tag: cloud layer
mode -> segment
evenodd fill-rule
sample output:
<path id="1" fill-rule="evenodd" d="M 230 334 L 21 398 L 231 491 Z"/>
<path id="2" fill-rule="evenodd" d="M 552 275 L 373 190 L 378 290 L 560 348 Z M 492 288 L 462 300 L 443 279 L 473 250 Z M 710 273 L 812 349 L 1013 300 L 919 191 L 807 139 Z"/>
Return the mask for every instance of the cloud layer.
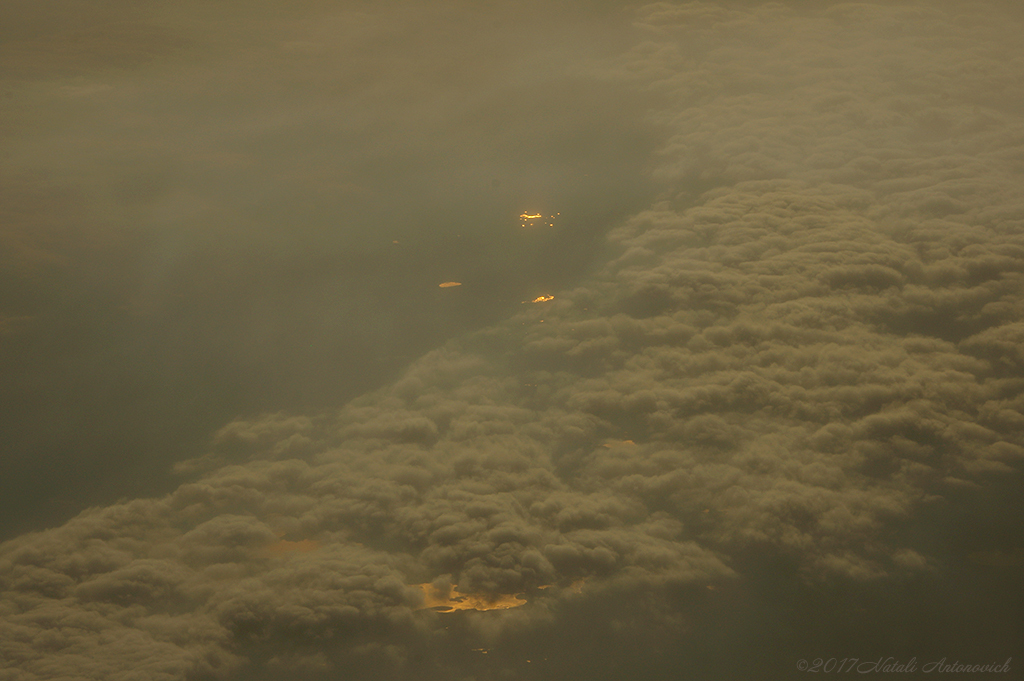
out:
<path id="1" fill-rule="evenodd" d="M 1024 64 L 1004 54 L 1015 32 L 994 13 L 965 14 L 967 7 L 840 4 L 803 13 L 776 2 L 737 10 L 695 1 L 647 5 L 636 18 L 650 38 L 621 59 L 611 76 L 633 78 L 666 98 L 658 118 L 674 132 L 659 155 L 657 174 L 675 189 L 608 235 L 615 256 L 585 283 L 420 358 L 399 380 L 330 414 L 239 420 L 220 430 L 208 455 L 178 466 L 191 479 L 170 495 L 91 509 L 62 527 L 17 538 L 0 546 L 0 650 L 16 680 L 60 678 L 133 679 L 231 678 L 236 674 L 322 678 L 345 671 L 357 678 L 567 678 L 573 625 L 600 643 L 599 630 L 651 645 L 648 674 L 678 673 L 669 648 L 721 614 L 756 607 L 744 597 L 769 567 L 783 565 L 805 588 L 875 590 L 935 579 L 950 567 L 944 547 L 923 538 L 936 510 L 1018 484 L 1024 460 L 1024 200 L 1020 196 L 1024 127 L 1010 90 Z M 485 603 L 520 593 L 527 604 L 495 612 L 434 613 L 420 583 L 446 595 L 452 584 Z M 606 647 L 609 664 L 587 675 L 609 679 L 629 653 Z M 1012 544 L 987 549 L 1014 565 Z M 761 670 L 764 678 L 789 678 L 790 668 Z M 530 649 L 552 657 L 523 662 Z"/>

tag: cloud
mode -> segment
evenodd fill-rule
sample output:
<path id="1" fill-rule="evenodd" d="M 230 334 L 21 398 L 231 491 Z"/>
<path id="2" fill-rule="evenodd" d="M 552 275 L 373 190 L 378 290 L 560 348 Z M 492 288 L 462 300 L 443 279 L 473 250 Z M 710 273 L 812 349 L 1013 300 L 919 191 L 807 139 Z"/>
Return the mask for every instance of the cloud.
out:
<path id="1" fill-rule="evenodd" d="M 965 496 L 970 504 L 1019 475 L 1024 462 L 1020 409 L 1024 252 L 1015 155 L 1024 139 L 1000 89 L 1021 64 L 997 58 L 985 45 L 1005 37 L 1002 28 L 975 15 L 967 27 L 988 41 L 964 39 L 960 15 L 934 8 L 844 4 L 800 14 L 776 2 L 733 10 L 698 2 L 650 4 L 637 19 L 651 37 L 619 63 L 620 71 L 663 93 L 669 103 L 660 115 L 673 132 L 656 171 L 674 190 L 608 235 L 617 255 L 580 286 L 425 355 L 395 382 L 330 414 L 237 420 L 219 431 L 208 455 L 178 467 L 195 477 L 165 497 L 90 509 L 62 527 L 19 537 L 0 546 L 1 649 L 17 670 L 11 678 L 183 678 L 260 672 L 400 677 L 419 669 L 426 678 L 545 678 L 518 659 L 529 647 L 565 664 L 576 624 L 595 641 L 646 641 L 658 649 L 646 663 L 663 674 L 677 664 L 670 641 L 692 650 L 699 615 L 714 621 L 763 581 L 777 578 L 874 597 L 897 585 L 936 579 L 949 555 L 923 538 L 928 514 Z M 519 597 L 527 604 L 491 613 L 433 613 L 453 584 L 476 603 Z M 473 648 L 506 647 L 497 667 L 479 667 Z M 1018 547 L 999 546 L 983 555 L 1014 555 Z"/>
<path id="2" fill-rule="evenodd" d="M 508 309 L 577 277 L 591 263 L 609 215 L 625 215 L 648 201 L 649 181 L 639 172 L 656 140 L 641 115 L 646 107 L 627 83 L 609 77 L 600 62 L 632 39 L 617 7 L 518 3 L 512 8 L 406 2 L 374 9 L 320 2 L 270 3 L 259 16 L 239 12 L 235 3 L 141 7 L 114 1 L 92 8 L 72 2 L 12 9 L 0 49 L 7 65 L 0 80 L 5 155 L 0 172 L 0 329 L 5 339 L 0 419 L 7 454 L 0 463 L 0 536 L 64 521 L 85 505 L 171 491 L 165 468 L 196 453 L 215 429 L 239 414 L 332 407 L 392 379 L 413 359 L 454 336 L 504 317 Z M 515 217 L 527 210 L 563 216 L 555 227 L 524 235 Z M 439 290 L 450 279 L 464 286 Z"/>

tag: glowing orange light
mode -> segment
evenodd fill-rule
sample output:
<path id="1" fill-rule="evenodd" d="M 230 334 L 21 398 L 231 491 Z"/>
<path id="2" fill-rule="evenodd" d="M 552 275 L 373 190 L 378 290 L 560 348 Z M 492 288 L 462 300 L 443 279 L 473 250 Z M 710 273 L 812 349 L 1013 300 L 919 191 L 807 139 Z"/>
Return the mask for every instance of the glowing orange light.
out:
<path id="1" fill-rule="evenodd" d="M 447 591 L 435 589 L 430 583 L 416 585 L 422 590 L 424 597 L 423 609 L 430 608 L 442 613 L 449 613 L 459 610 L 476 610 L 480 611 L 508 609 L 525 605 L 527 601 L 512 594 L 500 594 L 492 596 L 487 596 L 480 594 L 456 594 L 456 585 L 450 586 Z"/>
<path id="2" fill-rule="evenodd" d="M 524 213 L 520 215 L 520 218 L 526 220 L 530 220 L 539 218 L 543 217 L 542 214 L 530 214 Z"/>
<path id="3" fill-rule="evenodd" d="M 457 282 L 451 281 L 450 282 L 446 282 L 439 284 L 439 287 L 444 288 L 454 287 L 461 286 L 461 282 Z"/>
<path id="4" fill-rule="evenodd" d="M 554 299 L 554 295 L 543 296 L 543 295 L 536 298 L 531 301 L 523 301 L 526 302 L 535 303 L 546 302 Z"/>

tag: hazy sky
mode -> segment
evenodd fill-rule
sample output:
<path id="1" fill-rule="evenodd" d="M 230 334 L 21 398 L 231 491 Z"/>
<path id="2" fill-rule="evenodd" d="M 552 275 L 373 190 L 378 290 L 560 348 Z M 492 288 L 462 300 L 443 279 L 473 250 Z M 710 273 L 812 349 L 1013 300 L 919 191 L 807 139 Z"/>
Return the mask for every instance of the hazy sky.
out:
<path id="1" fill-rule="evenodd" d="M 913 679 L 940 672 L 930 663 L 1009 664 L 1014 679 L 1024 662 L 1024 193 L 1024 16 L 1015 3 L 605 2 L 188 2 L 165 6 L 117 2 L 11 3 L 0 33 L 0 537 L 0 679 L 222 679 L 795 679 L 802 659 L 914 662 Z"/>
<path id="2" fill-rule="evenodd" d="M 642 85 L 610 72 L 611 61 L 638 39 L 625 9 L 567 6 L 560 12 L 524 3 L 485 9 L 474 3 L 263 3 L 175 5 L 173 11 L 131 3 L 23 3 L 7 16 L 4 45 L 2 202 L 3 426 L 5 446 L 0 530 L 6 535 L 67 519 L 86 505 L 174 489 L 165 472 L 173 461 L 199 452 L 213 431 L 240 414 L 332 408 L 396 375 L 416 357 L 464 331 L 507 317 L 523 300 L 573 282 L 590 267 L 609 225 L 650 203 L 655 191 L 648 172 L 661 130 L 644 116 L 657 96 L 641 92 Z M 518 217 L 523 211 L 561 213 L 556 229 L 523 231 Z M 461 291 L 437 291 L 438 282 L 464 281 Z M 21 513 L 29 503 L 37 509 L 35 523 Z"/>

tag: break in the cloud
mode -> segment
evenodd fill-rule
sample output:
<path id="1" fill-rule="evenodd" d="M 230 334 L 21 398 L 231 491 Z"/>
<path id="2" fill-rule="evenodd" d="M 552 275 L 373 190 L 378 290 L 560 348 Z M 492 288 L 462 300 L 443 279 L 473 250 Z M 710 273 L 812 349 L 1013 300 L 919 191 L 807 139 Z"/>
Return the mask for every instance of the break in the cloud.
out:
<path id="1" fill-rule="evenodd" d="M 171 491 L 165 471 L 175 461 L 198 454 L 213 431 L 240 414 L 335 407 L 394 378 L 414 359 L 452 337 L 503 318 L 526 297 L 576 281 L 593 262 L 608 224 L 648 205 L 653 192 L 642 168 L 656 143 L 633 84 L 607 76 L 606 61 L 633 42 L 618 8 L 582 3 L 519 2 L 502 7 L 470 2 L 401 2 L 369 7 L 359 2 L 179 2 L 174 5 L 59 0 L 8 6 L 0 33 L 0 308 L 0 440 L 0 538 L 63 522 L 86 506 Z M 518 230 L 516 216 L 526 210 L 564 213 L 554 229 Z M 465 283 L 453 296 L 436 290 L 446 280 Z"/>
<path id="2" fill-rule="evenodd" d="M 3 624 L 0 646 L 13 678 L 173 679 L 254 676 L 394 678 L 611 678 L 626 659 L 637 674 L 665 678 L 708 659 L 693 642 L 715 642 L 700 629 L 742 632 L 767 570 L 788 570 L 811 590 L 845 589 L 869 599 L 899 585 L 939 584 L 962 548 L 936 541 L 926 521 L 950 506 L 983 507 L 986 496 L 1018 485 L 1023 460 L 1024 206 L 1019 194 L 1024 126 L 1009 87 L 1020 79 L 1022 62 L 1009 56 L 1017 30 L 994 7 L 839 4 L 802 13 L 776 2 L 737 10 L 698 2 L 648 5 L 637 17 L 651 37 L 622 60 L 620 72 L 663 92 L 670 105 L 660 114 L 675 134 L 662 151 L 659 172 L 678 189 L 609 235 L 617 255 L 592 280 L 425 356 L 394 383 L 326 416 L 271 416 L 229 424 L 219 432 L 208 455 L 178 466 L 193 479 L 169 495 L 89 510 L 62 527 L 20 537 L 2 546 Z M 436 613 L 427 606 L 444 600 L 452 584 L 486 605 L 520 594 L 526 605 L 489 612 Z M 739 668 L 762 678 L 790 678 L 795 660 L 818 652 L 789 650 L 794 658 L 764 669 L 757 660 L 778 660 L 772 650 L 736 654 L 754 662 L 705 673 L 727 679 Z M 1014 566 L 1020 527 L 1012 518 L 987 517 L 1005 543 L 984 546 L 979 562 Z M 1020 622 L 993 605 L 997 644 L 1018 640 Z M 874 625 L 896 642 L 900 618 Z M 967 652 L 991 649 L 960 636 Z M 652 647 L 642 654 L 624 649 L 641 641 Z"/>

